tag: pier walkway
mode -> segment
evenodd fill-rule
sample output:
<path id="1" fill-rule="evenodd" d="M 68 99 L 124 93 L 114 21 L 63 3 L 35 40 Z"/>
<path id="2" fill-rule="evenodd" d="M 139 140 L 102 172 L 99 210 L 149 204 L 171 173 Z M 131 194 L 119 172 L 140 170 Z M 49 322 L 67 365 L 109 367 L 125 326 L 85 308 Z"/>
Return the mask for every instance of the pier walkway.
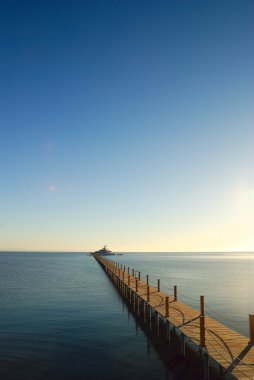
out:
<path id="1" fill-rule="evenodd" d="M 209 379 L 209 366 L 213 362 L 220 367 L 222 377 L 241 380 L 250 379 L 254 380 L 254 316 L 250 316 L 250 339 L 205 315 L 205 310 L 204 297 L 200 295 L 200 310 L 198 311 L 177 299 L 177 286 L 174 287 L 174 295 L 170 296 L 160 289 L 160 280 L 158 280 L 157 288 L 149 286 L 149 277 L 147 276 L 145 281 L 142 280 L 140 273 L 125 267 L 100 255 L 94 255 L 97 261 L 99 262 L 126 299 L 127 297 L 134 305 L 138 314 L 142 311 L 149 319 L 152 312 L 156 317 L 164 320 L 170 326 L 180 332 L 183 338 L 183 352 L 185 349 L 185 344 L 190 342 L 199 347 L 203 354 L 203 360 L 207 362 L 207 367 L 204 371 L 204 379 Z"/>

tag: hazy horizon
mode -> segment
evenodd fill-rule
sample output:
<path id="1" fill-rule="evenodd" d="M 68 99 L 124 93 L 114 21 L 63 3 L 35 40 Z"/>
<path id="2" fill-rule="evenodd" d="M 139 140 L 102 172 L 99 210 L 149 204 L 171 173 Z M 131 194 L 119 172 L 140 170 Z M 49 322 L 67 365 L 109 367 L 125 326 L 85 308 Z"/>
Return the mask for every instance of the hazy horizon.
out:
<path id="1" fill-rule="evenodd" d="M 235 254 L 239 253 L 240 254 L 247 254 L 249 253 L 253 255 L 254 251 L 114 251 L 113 254 L 123 253 L 136 253 L 159 254 L 163 253 L 176 254 L 186 253 L 193 254 L 207 254 L 211 253 L 220 254 L 230 253 Z M 0 253 L 16 252 L 33 253 L 80 253 L 89 254 L 94 252 L 95 251 L 89 250 L 78 251 L 72 250 L 64 250 L 58 251 L 46 250 L 44 251 L 38 250 L 12 249 L 7 250 L 1 249 Z"/>

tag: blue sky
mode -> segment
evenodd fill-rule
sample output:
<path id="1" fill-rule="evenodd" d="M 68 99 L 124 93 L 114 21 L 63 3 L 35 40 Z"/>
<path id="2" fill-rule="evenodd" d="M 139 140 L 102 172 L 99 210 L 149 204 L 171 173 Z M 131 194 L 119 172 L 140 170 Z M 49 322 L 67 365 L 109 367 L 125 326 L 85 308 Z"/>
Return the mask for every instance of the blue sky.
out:
<path id="1" fill-rule="evenodd" d="M 0 249 L 59 250 L 87 250 L 96 249 L 106 243 L 115 251 L 167 251 L 254 250 L 253 101 L 253 26 L 254 4 L 252 0 L 238 1 L 133 1 L 13 1 L 1 1 L 1 36 L 0 145 Z"/>

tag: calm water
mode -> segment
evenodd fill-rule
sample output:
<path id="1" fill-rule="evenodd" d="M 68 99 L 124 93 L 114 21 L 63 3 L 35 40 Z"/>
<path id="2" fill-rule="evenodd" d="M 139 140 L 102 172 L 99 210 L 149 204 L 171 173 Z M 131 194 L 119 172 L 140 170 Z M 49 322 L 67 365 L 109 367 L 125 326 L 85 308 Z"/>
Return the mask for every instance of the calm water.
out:
<path id="1" fill-rule="evenodd" d="M 91 256 L 75 253 L 0 253 L 0 294 L 1 298 L 0 315 L 0 377 L 7 380 L 66 379 L 159 379 L 175 379 L 173 373 L 166 373 L 164 366 L 157 353 L 151 346 L 149 351 L 147 338 L 139 328 L 106 275 Z M 253 290 L 254 286 L 254 254 L 145 254 L 128 254 L 113 257 L 118 261 L 145 274 L 155 274 L 149 278 L 155 285 L 157 278 L 161 279 L 162 288 L 170 293 L 174 284 L 178 285 L 180 298 L 194 306 L 198 306 L 198 296 L 204 294 L 207 301 L 207 310 L 213 315 L 239 330 L 248 333 L 247 322 L 249 313 L 254 312 Z"/>
<path id="2" fill-rule="evenodd" d="M 165 379 L 165 368 L 152 347 L 147 352 L 147 339 L 141 330 L 136 328 L 135 321 L 124 306 L 115 289 L 94 258 L 88 256 L 84 254 L 39 253 L 0 253 L 0 294 L 1 298 L 0 321 L 0 377 L 7 380 L 68 379 L 148 379 Z"/>

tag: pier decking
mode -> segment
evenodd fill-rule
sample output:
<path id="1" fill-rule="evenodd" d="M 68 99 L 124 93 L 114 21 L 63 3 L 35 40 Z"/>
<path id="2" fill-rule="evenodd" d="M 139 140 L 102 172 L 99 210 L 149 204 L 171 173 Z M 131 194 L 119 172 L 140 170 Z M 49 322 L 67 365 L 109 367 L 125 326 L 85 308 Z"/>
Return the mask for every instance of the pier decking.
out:
<path id="1" fill-rule="evenodd" d="M 125 298 L 128 298 L 134 305 L 139 314 L 141 307 L 149 319 L 150 314 L 155 312 L 157 317 L 162 319 L 170 326 L 176 329 L 180 332 L 183 338 L 183 350 L 185 350 L 185 343 L 191 342 L 199 347 L 204 359 L 205 364 L 204 368 L 204 379 L 209 379 L 209 362 L 213 361 L 220 366 L 222 376 L 243 380 L 248 379 L 254 379 L 254 316 L 250 316 L 250 338 L 246 337 L 215 320 L 205 315 L 204 296 L 200 296 L 200 312 L 177 299 L 177 286 L 174 287 L 174 295 L 170 296 L 164 292 L 160 290 L 160 280 L 158 280 L 157 288 L 149 286 L 149 277 L 147 276 L 146 281 L 141 280 L 140 272 L 136 278 L 134 269 L 131 271 L 119 264 L 99 255 L 94 256 L 114 282 Z"/>

